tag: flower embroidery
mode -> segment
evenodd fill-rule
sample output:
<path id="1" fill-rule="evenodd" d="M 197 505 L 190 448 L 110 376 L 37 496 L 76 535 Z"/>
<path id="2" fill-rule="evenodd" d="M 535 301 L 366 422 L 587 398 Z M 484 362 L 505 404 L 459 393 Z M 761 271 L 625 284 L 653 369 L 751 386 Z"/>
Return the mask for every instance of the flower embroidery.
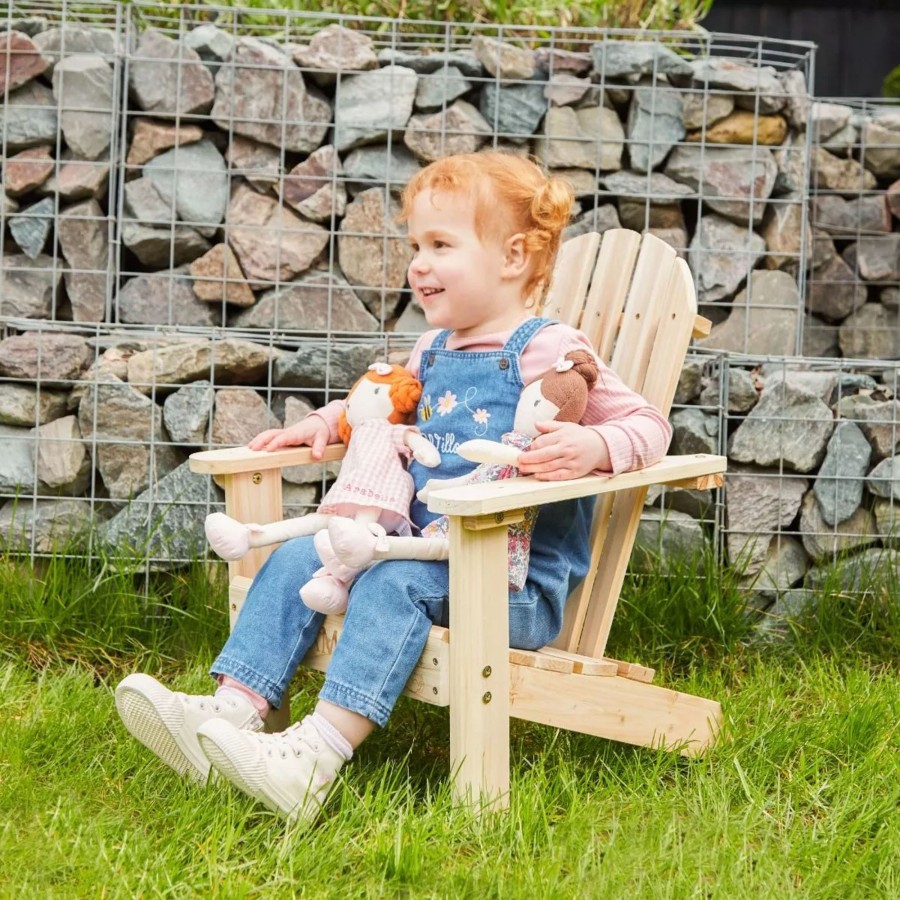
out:
<path id="1" fill-rule="evenodd" d="M 486 425 L 491 415 L 488 411 L 482 408 L 478 408 L 473 414 L 473 419 L 476 423 Z"/>
<path id="2" fill-rule="evenodd" d="M 439 415 L 443 416 L 452 412 L 457 405 L 457 400 L 456 395 L 447 390 L 444 395 L 439 398 L 437 402 L 437 411 Z"/>

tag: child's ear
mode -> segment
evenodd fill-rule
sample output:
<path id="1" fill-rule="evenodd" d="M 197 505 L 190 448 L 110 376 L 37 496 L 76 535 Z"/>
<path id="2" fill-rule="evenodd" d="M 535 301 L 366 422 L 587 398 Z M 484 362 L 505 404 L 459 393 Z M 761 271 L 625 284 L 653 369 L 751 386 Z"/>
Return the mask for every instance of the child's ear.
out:
<path id="1" fill-rule="evenodd" d="M 528 268 L 529 258 L 525 245 L 525 234 L 517 233 L 508 238 L 504 244 L 504 259 L 503 276 L 510 278 L 516 278 L 524 274 Z"/>

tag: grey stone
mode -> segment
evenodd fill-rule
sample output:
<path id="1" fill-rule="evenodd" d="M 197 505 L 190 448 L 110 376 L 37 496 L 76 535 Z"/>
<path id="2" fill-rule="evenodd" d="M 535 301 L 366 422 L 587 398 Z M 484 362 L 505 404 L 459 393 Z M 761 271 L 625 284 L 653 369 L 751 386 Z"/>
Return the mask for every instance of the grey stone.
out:
<path id="1" fill-rule="evenodd" d="M 210 250 L 210 242 L 194 229 L 185 225 L 177 225 L 173 228 L 149 227 L 134 221 L 123 221 L 121 229 L 122 243 L 131 251 L 144 266 L 153 269 L 161 269 L 171 266 L 178 267 L 191 262 Z"/>
<path id="2" fill-rule="evenodd" d="M 343 276 L 322 271 L 312 271 L 286 287 L 274 289 L 260 296 L 255 306 L 236 315 L 231 322 L 232 327 L 244 329 L 254 328 L 279 329 L 294 331 L 373 332 L 379 330 L 379 321 L 371 315 Z"/>
<path id="3" fill-rule="evenodd" d="M 456 67 L 465 77 L 478 78 L 485 75 L 485 70 L 482 64 L 469 49 L 464 49 L 426 53 L 405 51 L 391 47 L 385 47 L 377 53 L 380 65 L 393 65 L 405 67 L 421 74 L 429 74 L 450 66 Z"/>
<path id="4" fill-rule="evenodd" d="M 807 310 L 833 322 L 839 322 L 858 309 L 866 302 L 867 296 L 865 285 L 861 284 L 854 273 L 841 257 L 834 255 L 830 261 L 813 270 L 807 282 Z"/>
<path id="5" fill-rule="evenodd" d="M 348 189 L 352 193 L 358 193 L 371 187 L 388 184 L 392 190 L 399 191 L 422 166 L 415 156 L 404 146 L 392 145 L 390 151 L 385 144 L 353 149 L 344 160 L 343 166 Z"/>
<path id="6" fill-rule="evenodd" d="M 825 455 L 827 443 L 834 428 L 834 418 L 830 409 L 821 399 L 803 389 L 783 381 L 764 389 L 758 403 L 730 438 L 729 456 L 737 461 L 764 466 L 779 464 L 798 472 L 810 472 L 818 467 Z"/>
<path id="7" fill-rule="evenodd" d="M 787 96 L 787 106 L 785 111 L 790 125 L 797 130 L 805 130 L 808 122 L 810 110 L 810 91 L 804 73 L 798 69 L 782 72 L 779 78 Z"/>
<path id="8" fill-rule="evenodd" d="M 773 155 L 777 168 L 777 173 L 773 190 L 773 195 L 795 194 L 807 192 L 808 173 L 807 156 L 804 136 L 789 133 L 781 147 L 773 148 Z"/>
<path id="9" fill-rule="evenodd" d="M 835 195 L 825 195 L 810 198 L 810 220 L 813 226 L 829 234 L 855 238 L 863 234 L 883 234 L 891 231 L 891 218 L 886 206 L 883 196 L 868 196 L 847 200 Z"/>
<path id="10" fill-rule="evenodd" d="M 866 488 L 876 497 L 888 499 L 894 502 L 900 502 L 900 457 L 894 456 L 883 460 L 870 471 L 865 481 Z"/>
<path id="11" fill-rule="evenodd" d="M 730 564 L 739 568 L 744 575 L 753 575 L 760 571 L 766 560 L 773 537 L 783 532 L 795 519 L 808 486 L 807 479 L 794 476 L 785 477 L 780 471 L 754 471 L 738 466 L 726 474 L 725 490 L 728 532 L 726 541 Z"/>
<path id="12" fill-rule="evenodd" d="M 198 229 L 203 226 L 217 226 L 223 221 L 228 204 L 229 184 L 225 160 L 210 140 L 203 140 L 198 143 L 177 147 L 155 157 L 144 166 L 145 177 L 149 179 L 168 208 L 174 207 L 180 219 Z"/>
<path id="13" fill-rule="evenodd" d="M 68 158 L 68 151 L 64 151 L 63 157 L 57 171 L 41 188 L 40 192 L 59 196 L 60 202 L 88 199 L 100 199 L 106 196 L 110 172 L 110 165 L 108 161 L 89 161 Z"/>
<path id="14" fill-rule="evenodd" d="M 823 101 L 813 101 L 810 110 L 810 126 L 813 142 L 818 144 L 831 137 L 848 125 L 853 108 L 845 104 L 840 104 Z"/>
<path id="15" fill-rule="evenodd" d="M 900 542 L 900 505 L 895 498 L 889 499 L 875 499 L 873 506 L 873 512 L 875 517 L 878 534 L 884 546 L 896 548 Z"/>
<path id="16" fill-rule="evenodd" d="M 225 157 L 233 177 L 240 175 L 255 189 L 264 193 L 271 188 L 277 188 L 282 174 L 280 151 L 275 147 L 238 135 L 234 135 L 226 151 Z"/>
<path id="17" fill-rule="evenodd" d="M 812 559 L 819 563 L 836 556 L 874 543 L 877 539 L 877 528 L 874 515 L 864 507 L 860 507 L 848 518 L 836 525 L 829 525 L 823 517 L 814 492 L 810 491 L 806 494 L 801 508 L 800 529 L 803 544 Z"/>
<path id="18" fill-rule="evenodd" d="M 383 68 L 346 77 L 341 81 L 341 90 L 336 101 L 333 145 L 341 152 L 359 146 L 381 140 L 391 133 L 398 133 L 405 129 L 411 115 L 418 82 L 417 74 L 413 70 L 400 66 L 390 65 Z"/>
<path id="19" fill-rule="evenodd" d="M 593 86 L 588 78 L 580 78 L 568 72 L 560 72 L 551 75 L 544 89 L 544 96 L 550 103 L 551 107 L 566 106 L 579 103 Z"/>
<path id="20" fill-rule="evenodd" d="M 875 188 L 877 182 L 875 176 L 863 167 L 857 160 L 850 158 L 839 158 L 821 147 L 814 147 L 811 160 L 810 183 L 818 191 L 833 191 L 843 195 L 852 197 Z"/>
<path id="21" fill-rule="evenodd" d="M 324 84 L 333 82 L 335 73 L 345 73 L 363 71 L 378 68 L 378 60 L 374 50 L 372 38 L 366 34 L 334 23 L 318 31 L 312 38 L 308 46 L 298 46 L 293 48 L 292 55 L 295 62 L 301 67 L 315 69 L 329 74 L 331 78 L 324 79 Z"/>
<path id="22" fill-rule="evenodd" d="M 75 321 L 100 322 L 105 320 L 107 289 L 112 280 L 109 235 L 110 223 L 96 200 L 89 200 L 65 209 L 56 221 L 57 235 L 66 264 L 64 274 L 67 291 L 72 307 L 72 314 Z"/>
<path id="23" fill-rule="evenodd" d="M 649 200 L 651 205 L 669 205 L 683 197 L 690 196 L 693 192 L 690 188 L 671 179 L 659 172 L 641 173 L 630 171 L 621 171 L 601 176 L 600 184 L 617 196 Z"/>
<path id="24" fill-rule="evenodd" d="M 860 392 L 865 392 L 871 395 L 875 391 L 882 390 L 873 377 L 862 373 L 842 372 L 837 375 L 837 381 L 831 396 L 827 401 L 832 408 L 844 398 L 855 395 Z"/>
<path id="25" fill-rule="evenodd" d="M 692 64 L 694 82 L 699 86 L 730 90 L 738 94 L 735 99 L 738 106 L 751 109 L 758 108 L 760 113 L 769 114 L 778 112 L 785 106 L 786 100 L 785 89 L 779 80 L 775 69 L 770 66 L 758 66 L 744 60 L 724 57 L 709 57 L 695 60 Z"/>
<path id="26" fill-rule="evenodd" d="M 746 589 L 773 599 L 801 582 L 809 567 L 809 557 L 800 540 L 783 533 L 771 542 L 758 572 L 741 585 Z"/>
<path id="27" fill-rule="evenodd" d="M 52 229 L 55 204 L 52 198 L 45 198 L 23 209 L 8 218 L 8 224 L 11 235 L 24 254 L 31 260 L 35 260 L 40 256 Z"/>
<path id="28" fill-rule="evenodd" d="M 691 91 L 683 94 L 683 124 L 687 130 L 704 129 L 729 115 L 734 110 L 734 98 L 732 94 L 716 92 Z"/>
<path id="29" fill-rule="evenodd" d="M 75 334 L 55 333 L 48 331 L 30 331 L 12 336 L 0 341 L 0 375 L 22 380 L 39 381 L 44 387 L 60 382 L 68 382 L 78 378 L 91 362 L 93 352 L 84 338 Z"/>
<path id="30" fill-rule="evenodd" d="M 183 270 L 172 270 L 153 274 L 137 276 L 127 281 L 120 289 L 115 299 L 117 318 L 120 323 L 154 325 L 192 325 L 211 326 L 217 324 L 219 311 L 198 299 L 193 293 L 191 277 Z"/>
<path id="31" fill-rule="evenodd" d="M 315 511 L 317 506 L 316 499 L 318 492 L 316 484 L 294 484 L 283 478 L 282 489 L 282 510 L 285 518 L 298 517 Z"/>
<path id="32" fill-rule="evenodd" d="M 543 85 L 539 82 L 528 82 L 520 84 L 499 85 L 495 82 L 488 82 L 482 88 L 479 106 L 480 111 L 495 133 L 515 144 L 522 144 L 536 131 L 548 107 L 547 101 L 543 94 Z"/>
<path id="33" fill-rule="evenodd" d="M 184 34 L 182 39 L 185 46 L 197 53 L 206 66 L 212 76 L 216 75 L 222 62 L 228 60 L 233 52 L 235 42 L 234 37 L 225 30 L 209 23 L 202 23 Z"/>
<path id="34" fill-rule="evenodd" d="M 591 71 L 593 64 L 591 55 L 587 53 L 562 49 L 556 46 L 544 45 L 535 49 L 535 63 L 538 68 L 552 76 L 557 73 L 573 73 L 577 75 L 585 75 Z"/>
<path id="35" fill-rule="evenodd" d="M 403 136 L 403 142 L 417 157 L 427 163 L 447 156 L 474 152 L 490 139 L 491 128 L 476 108 L 466 101 L 458 100 L 448 108 L 432 114 L 411 116 Z"/>
<path id="36" fill-rule="evenodd" d="M 746 279 L 758 260 L 763 256 L 765 249 L 764 239 L 744 226 L 737 225 L 724 218 L 714 215 L 703 215 L 699 222 L 689 248 L 689 264 L 696 283 L 699 302 L 706 303 L 730 297 Z"/>
<path id="37" fill-rule="evenodd" d="M 380 358 L 383 349 L 377 344 L 330 343 L 309 341 L 302 344 L 294 354 L 281 357 L 274 362 L 273 383 L 280 387 L 295 387 L 315 389 L 349 389 L 365 369 Z"/>
<path id="38" fill-rule="evenodd" d="M 665 168 L 665 174 L 703 194 L 703 200 L 709 208 L 736 222 L 761 224 L 766 208 L 766 201 L 772 193 L 777 173 L 777 167 L 771 150 L 765 147 L 679 146 L 672 151 Z"/>
<path id="39" fill-rule="evenodd" d="M 766 390 L 775 390 L 784 382 L 792 388 L 810 393 L 830 405 L 838 380 L 838 373 L 834 371 L 825 371 L 811 370 L 789 365 L 783 362 L 763 363 L 758 372 Z"/>
<path id="40" fill-rule="evenodd" d="M 269 409 L 261 396 L 250 387 L 220 388 L 216 393 L 212 419 L 211 442 L 216 446 L 246 445 L 256 435 L 268 429 L 281 428 L 282 424 Z"/>
<path id="41" fill-rule="evenodd" d="M 34 490 L 36 478 L 34 463 L 34 447 L 35 441 L 33 429 L 16 427 L 0 424 L 0 444 L 3 448 L 3 452 L 0 456 L 0 490 L 4 493 L 30 492 Z"/>
<path id="42" fill-rule="evenodd" d="M 173 442 L 197 446 L 203 446 L 207 441 L 209 423 L 215 397 L 215 391 L 210 381 L 206 379 L 200 379 L 180 388 L 165 398 L 163 406 L 164 423 Z"/>
<path id="43" fill-rule="evenodd" d="M 65 415 L 67 406 L 67 395 L 63 392 L 10 382 L 0 384 L 0 424 L 24 427 L 40 425 Z"/>
<path id="44" fill-rule="evenodd" d="M 811 570 L 804 585 L 815 592 L 817 600 L 823 597 L 826 588 L 832 595 L 837 592 L 858 594 L 880 582 L 882 586 L 895 582 L 900 573 L 900 552 L 891 549 L 871 548 L 849 556 L 845 556 L 834 565 L 824 565 Z"/>
<path id="45" fill-rule="evenodd" d="M 838 422 L 828 444 L 826 455 L 814 484 L 814 490 L 822 517 L 828 525 L 835 525 L 844 521 L 854 514 L 861 503 L 864 484 L 863 477 L 868 470 L 871 453 L 871 448 L 861 430 L 852 422 L 844 420 Z"/>
<path id="46" fill-rule="evenodd" d="M 88 385 L 79 405 L 78 420 L 82 435 L 92 435 L 95 443 L 96 465 L 110 498 L 127 499 L 139 494 L 155 481 L 175 468 L 182 461 L 179 455 L 168 443 L 168 436 L 162 421 L 162 409 L 136 389 L 117 380 Z"/>
<path id="47" fill-rule="evenodd" d="M 800 295 L 794 279 L 784 271 L 758 270 L 751 273 L 748 284 L 735 298 L 731 313 L 725 321 L 713 326 L 709 336 L 696 341 L 695 345 L 755 354 L 794 355 L 800 310 Z"/>
<path id="48" fill-rule="evenodd" d="M 666 88 L 643 86 L 635 89 L 629 109 L 627 124 L 628 150 L 631 168 L 641 172 L 647 172 L 661 164 L 675 143 L 683 139 L 685 135 L 682 95 L 678 91 Z"/>
<path id="49" fill-rule="evenodd" d="M 259 287 L 273 283 L 286 282 L 310 268 L 329 242 L 329 232 L 319 224 L 301 218 L 288 208 L 283 208 L 274 197 L 258 194 L 249 187 L 239 185 L 233 192 L 228 212 L 228 240 L 240 263 L 241 267 L 252 287 Z"/>
<path id="50" fill-rule="evenodd" d="M 5 137 L 5 153 L 10 155 L 24 149 L 45 144 L 55 145 L 59 129 L 56 105 L 50 89 L 36 81 L 32 81 L 11 92 L 0 107 L 0 131 Z"/>
<path id="51" fill-rule="evenodd" d="M 644 509 L 635 540 L 631 566 L 639 571 L 649 568 L 660 561 L 664 564 L 672 560 L 694 561 L 702 555 L 707 543 L 701 524 L 690 515 L 672 510 Z"/>
<path id="52" fill-rule="evenodd" d="M 896 233 L 876 236 L 862 236 L 857 243 L 856 257 L 860 276 L 869 281 L 900 281 L 900 231 Z"/>
<path id="53" fill-rule="evenodd" d="M 741 414 L 749 412 L 758 402 L 759 396 L 753 376 L 745 369 L 738 367 L 728 367 L 728 385 L 726 402 L 726 408 L 729 413 L 737 413 Z M 707 406 L 718 406 L 720 393 L 719 382 L 718 378 L 713 378 L 704 386 L 699 398 L 701 404 Z"/>
<path id="54" fill-rule="evenodd" d="M 668 75 L 690 77 L 693 71 L 690 63 L 663 43 L 646 41 L 605 40 L 591 44 L 591 53 L 595 75 L 610 79 L 620 79 L 627 76 L 640 75 Z"/>
<path id="55" fill-rule="evenodd" d="M 761 232 L 769 252 L 763 262 L 767 268 L 785 268 L 799 265 L 803 249 L 802 242 L 804 232 L 805 198 L 800 194 L 784 198 L 784 202 L 770 203 L 762 223 Z M 806 229 L 806 252 L 809 256 L 811 244 L 811 231 Z"/>
<path id="56" fill-rule="evenodd" d="M 34 43 L 39 49 L 48 66 L 45 74 L 52 75 L 54 66 L 62 58 L 76 54 L 86 54 L 98 56 L 110 62 L 121 52 L 120 44 L 114 31 L 105 28 L 84 26 L 74 21 L 67 21 L 64 28 L 58 27 L 50 27 L 33 36 Z"/>
<path id="57" fill-rule="evenodd" d="M 157 29 L 149 28 L 142 33 L 133 56 L 129 62 L 129 85 L 136 104 L 141 109 L 163 118 L 210 112 L 215 94 L 213 78 L 203 63 L 198 53 L 181 42 L 168 37 Z"/>
<path id="58" fill-rule="evenodd" d="M 373 188 L 358 194 L 348 206 L 338 234 L 338 251 L 341 268 L 349 283 L 357 287 L 356 293 L 375 317 L 383 321 L 393 315 L 399 302 L 412 252 L 405 238 L 405 230 L 396 222 L 400 209 L 393 197 L 386 198 L 384 189 Z"/>
<path id="59" fill-rule="evenodd" d="M 700 395 L 702 380 L 702 375 L 704 366 L 702 362 L 685 361 L 682 366 L 675 392 L 673 401 L 675 405 L 682 405 L 692 402 Z"/>
<path id="60" fill-rule="evenodd" d="M 37 465 L 36 472 L 39 483 L 54 492 L 71 495 L 81 494 L 89 489 L 92 469 L 91 458 L 80 430 L 76 416 L 69 415 L 40 426 L 37 433 Z"/>
<path id="61" fill-rule="evenodd" d="M 254 38 L 244 37 L 238 39 L 231 61 L 220 68 L 215 79 L 215 101 L 211 115 L 216 124 L 224 130 L 291 152 L 310 153 L 322 143 L 332 120 L 332 104 L 313 86 L 307 86 L 302 73 L 283 52 Z M 342 92 L 350 83 L 355 75 L 342 82 Z"/>
<path id="62" fill-rule="evenodd" d="M 605 204 L 588 210 L 574 218 L 571 223 L 564 231 L 563 239 L 568 240 L 579 235 L 594 231 L 602 234 L 608 230 L 621 227 L 616 208 L 611 204 Z"/>
<path id="63" fill-rule="evenodd" d="M 822 143 L 822 146 L 829 151 L 840 154 L 849 154 L 859 143 L 859 133 L 857 128 L 849 124 L 843 128 Z"/>
<path id="64" fill-rule="evenodd" d="M 42 553 L 66 552 L 82 546 L 90 531 L 94 514 L 90 500 L 65 498 L 61 499 L 43 499 L 25 503 L 9 502 L 0 509 L 0 534 L 11 549 L 26 550 Z"/>
<path id="65" fill-rule="evenodd" d="M 900 401 L 895 400 L 877 401 L 864 395 L 846 398 L 838 404 L 839 414 L 856 422 L 859 426 L 872 446 L 873 452 L 873 460 L 877 462 L 895 455 L 900 446 Z"/>
<path id="66" fill-rule="evenodd" d="M 719 437 L 718 416 L 709 414 L 693 406 L 675 411 L 670 418 L 673 429 L 671 453 L 681 455 L 701 453 L 714 454 L 718 452 Z"/>
<path id="67" fill-rule="evenodd" d="M 147 490 L 135 497 L 131 503 L 99 529 L 100 538 L 107 547 L 119 553 L 130 551 L 137 558 L 147 560 L 151 569 L 167 568 L 176 563 L 187 564 L 204 554 L 207 546 L 204 530 L 204 511 L 223 502 L 223 494 L 215 485 L 212 478 L 190 472 L 188 463 L 183 463 Z"/>
<path id="68" fill-rule="evenodd" d="M 535 155 L 546 166 L 552 168 L 582 168 L 593 172 L 597 169 L 608 171 L 620 168 L 624 139 L 624 131 L 615 112 L 603 107 L 588 107 L 576 110 L 569 106 L 550 107 L 544 119 L 540 135 L 535 142 Z"/>
<path id="69" fill-rule="evenodd" d="M 58 105 L 61 129 L 67 145 L 77 157 L 92 160 L 104 157 L 109 149 L 114 131 L 114 70 L 101 56 L 76 54 L 62 59 L 56 66 L 53 73 L 53 93 Z"/>
<path id="70" fill-rule="evenodd" d="M 232 337 L 218 340 L 192 339 L 139 351 L 129 357 L 127 365 L 128 382 L 148 392 L 155 387 L 157 394 L 169 386 L 213 378 L 216 384 L 245 384 L 266 376 L 272 358 L 278 358 L 282 351 Z"/>
<path id="71" fill-rule="evenodd" d="M 535 60 L 533 51 L 515 46 L 515 45 L 479 34 L 472 39 L 472 51 L 490 75 L 502 79 L 519 80 L 531 78 L 535 70 Z"/>
<path id="72" fill-rule="evenodd" d="M 893 179 L 900 177 L 900 116 L 889 117 L 885 116 L 867 122 L 863 130 L 862 139 L 864 146 L 863 165 L 880 178 Z"/>
<path id="73" fill-rule="evenodd" d="M 429 329 L 428 323 L 421 308 L 411 300 L 396 320 L 392 331 L 396 334 L 422 334 Z"/>
<path id="74" fill-rule="evenodd" d="M 892 359 L 900 356 L 900 317 L 896 311 L 890 311 L 879 303 L 866 303 L 843 320 L 839 332 L 839 344 L 843 357 L 866 359 Z"/>

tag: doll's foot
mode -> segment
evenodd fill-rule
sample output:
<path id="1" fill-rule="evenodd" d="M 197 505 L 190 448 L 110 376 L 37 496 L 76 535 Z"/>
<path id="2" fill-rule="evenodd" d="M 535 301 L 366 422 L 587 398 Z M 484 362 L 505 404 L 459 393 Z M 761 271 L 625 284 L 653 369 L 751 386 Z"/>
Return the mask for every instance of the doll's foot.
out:
<path id="1" fill-rule="evenodd" d="M 300 588 L 300 598 L 307 607 L 317 612 L 325 614 L 340 614 L 345 612 L 348 604 L 349 594 L 347 585 L 328 573 L 325 569 L 320 569 L 314 574 L 313 578 Z"/>
<path id="2" fill-rule="evenodd" d="M 240 559 L 247 554 L 250 548 L 250 537 L 251 529 L 260 527 L 241 523 L 223 513 L 217 512 L 208 515 L 205 521 L 205 532 L 209 543 L 214 552 L 223 559 L 232 561 Z"/>
<path id="3" fill-rule="evenodd" d="M 333 555 L 344 565 L 360 570 L 374 562 L 378 540 L 386 535 L 383 527 L 374 523 L 365 525 L 345 517 L 335 517 L 328 524 L 328 534 Z"/>

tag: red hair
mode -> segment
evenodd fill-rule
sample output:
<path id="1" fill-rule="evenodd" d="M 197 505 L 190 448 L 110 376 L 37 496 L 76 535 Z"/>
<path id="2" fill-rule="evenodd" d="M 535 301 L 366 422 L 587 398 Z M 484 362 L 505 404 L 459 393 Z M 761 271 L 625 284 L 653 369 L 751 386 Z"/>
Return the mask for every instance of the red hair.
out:
<path id="1" fill-rule="evenodd" d="M 475 228 L 480 240 L 491 238 L 502 242 L 514 234 L 521 233 L 525 235 L 525 250 L 530 258 L 529 276 L 524 291 L 529 296 L 536 292 L 541 298 L 546 292 L 563 231 L 570 218 L 574 193 L 567 182 L 557 177 L 548 177 L 532 160 L 501 151 L 486 151 L 478 153 L 453 155 L 437 160 L 415 174 L 408 183 L 403 193 L 400 220 L 404 222 L 409 218 L 415 198 L 421 191 L 465 193 L 472 198 L 475 209 Z"/>
<path id="2" fill-rule="evenodd" d="M 382 375 L 371 369 L 366 371 L 353 386 L 348 394 L 348 399 L 362 380 L 368 380 L 378 384 L 386 384 L 390 386 L 389 394 L 393 409 L 387 420 L 393 424 L 402 424 L 408 422 L 411 414 L 415 411 L 422 392 L 422 384 L 403 367 L 398 365 L 391 365 L 389 373 Z M 347 420 L 346 412 L 341 412 L 338 423 L 338 430 L 340 438 L 345 445 L 349 443 L 352 429 Z"/>

